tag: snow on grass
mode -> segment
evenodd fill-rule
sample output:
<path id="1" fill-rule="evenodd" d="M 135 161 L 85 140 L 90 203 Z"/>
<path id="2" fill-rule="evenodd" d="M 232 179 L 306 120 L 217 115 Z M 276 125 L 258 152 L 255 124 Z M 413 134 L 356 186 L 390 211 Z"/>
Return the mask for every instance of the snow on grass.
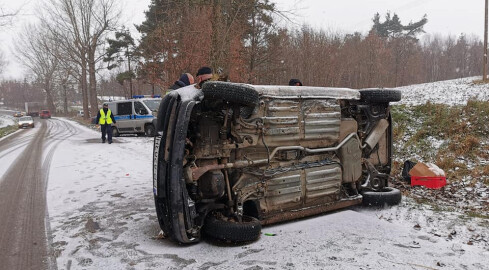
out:
<path id="1" fill-rule="evenodd" d="M 0 115 L 0 128 L 4 128 L 4 127 L 16 125 L 16 121 L 14 117 L 9 115 Z"/>
<path id="2" fill-rule="evenodd" d="M 402 91 L 402 100 L 397 104 L 417 105 L 424 104 L 429 101 L 430 103 L 457 105 L 455 104 L 466 104 L 469 99 L 474 99 L 484 101 L 489 101 L 489 84 L 474 84 L 473 82 L 481 78 L 479 77 L 471 77 L 469 78 L 465 78 L 429 83 L 405 86 L 396 88 Z"/>

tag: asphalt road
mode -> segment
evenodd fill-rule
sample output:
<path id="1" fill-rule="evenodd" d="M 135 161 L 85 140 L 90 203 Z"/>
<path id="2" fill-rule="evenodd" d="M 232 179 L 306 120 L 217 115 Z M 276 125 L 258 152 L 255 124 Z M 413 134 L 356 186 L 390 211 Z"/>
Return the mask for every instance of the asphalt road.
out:
<path id="1" fill-rule="evenodd" d="M 5 138 L 0 141 L 0 163 L 9 165 L 0 179 L 0 269 L 55 269 L 56 265 L 49 253 L 48 242 L 49 227 L 47 215 L 46 200 L 46 190 L 50 163 L 55 150 L 59 143 L 75 133 L 74 127 L 56 119 L 41 120 L 35 117 L 35 128 L 21 130 Z"/>

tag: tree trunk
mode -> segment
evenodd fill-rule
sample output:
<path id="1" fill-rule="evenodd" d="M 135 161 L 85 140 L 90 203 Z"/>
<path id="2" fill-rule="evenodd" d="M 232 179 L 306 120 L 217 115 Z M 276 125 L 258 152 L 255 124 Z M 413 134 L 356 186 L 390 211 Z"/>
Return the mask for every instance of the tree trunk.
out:
<path id="1" fill-rule="evenodd" d="M 89 83 L 89 88 L 90 106 L 90 110 L 92 115 L 96 115 L 98 110 L 98 103 L 96 87 L 96 81 L 95 50 L 90 49 L 88 56 L 88 61 Z"/>
<path id="2" fill-rule="evenodd" d="M 84 119 L 89 119 L 90 117 L 89 109 L 88 104 L 88 97 L 87 76 L 87 62 L 85 57 L 82 57 L 81 62 L 81 73 L 80 80 L 83 102 Z"/>
<path id="3" fill-rule="evenodd" d="M 65 81 L 63 81 L 63 86 L 62 84 L 63 92 L 63 110 L 65 115 L 67 115 L 68 111 L 68 106 L 67 89 L 67 82 Z"/>
<path id="4" fill-rule="evenodd" d="M 50 79 L 46 79 L 45 84 L 45 88 L 47 103 L 47 105 L 49 109 L 52 113 L 55 113 L 56 109 L 52 95 Z"/>

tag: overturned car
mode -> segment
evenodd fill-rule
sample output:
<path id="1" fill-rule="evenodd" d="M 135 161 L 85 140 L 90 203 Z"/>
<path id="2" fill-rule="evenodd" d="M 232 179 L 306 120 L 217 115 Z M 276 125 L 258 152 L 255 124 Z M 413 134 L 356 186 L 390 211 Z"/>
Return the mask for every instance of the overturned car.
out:
<path id="1" fill-rule="evenodd" d="M 260 235 L 262 225 L 300 218 L 358 204 L 372 205 L 397 204 L 402 199 L 399 190 L 388 187 L 392 150 L 392 129 L 389 103 L 401 100 L 401 94 L 398 90 L 382 89 L 357 90 L 337 88 L 282 86 L 260 86 L 222 82 L 206 82 L 200 91 L 191 85 L 169 93 L 161 102 L 154 145 L 153 179 L 154 197 L 159 224 L 164 233 L 179 243 L 190 243 L 200 241 L 202 233 L 220 240 L 238 242 L 256 240 Z"/>

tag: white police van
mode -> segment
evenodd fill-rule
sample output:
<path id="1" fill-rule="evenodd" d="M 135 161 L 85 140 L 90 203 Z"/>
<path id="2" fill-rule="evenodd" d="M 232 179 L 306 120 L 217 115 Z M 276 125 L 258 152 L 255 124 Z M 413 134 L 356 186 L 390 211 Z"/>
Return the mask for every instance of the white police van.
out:
<path id="1" fill-rule="evenodd" d="M 116 121 L 112 128 L 113 136 L 116 137 L 122 134 L 133 134 L 151 136 L 155 136 L 155 126 L 153 122 L 157 115 L 157 111 L 161 101 L 161 97 L 154 97 L 148 98 L 144 96 L 133 96 L 133 99 L 124 100 L 109 102 L 108 103 L 109 108 L 112 112 Z"/>

